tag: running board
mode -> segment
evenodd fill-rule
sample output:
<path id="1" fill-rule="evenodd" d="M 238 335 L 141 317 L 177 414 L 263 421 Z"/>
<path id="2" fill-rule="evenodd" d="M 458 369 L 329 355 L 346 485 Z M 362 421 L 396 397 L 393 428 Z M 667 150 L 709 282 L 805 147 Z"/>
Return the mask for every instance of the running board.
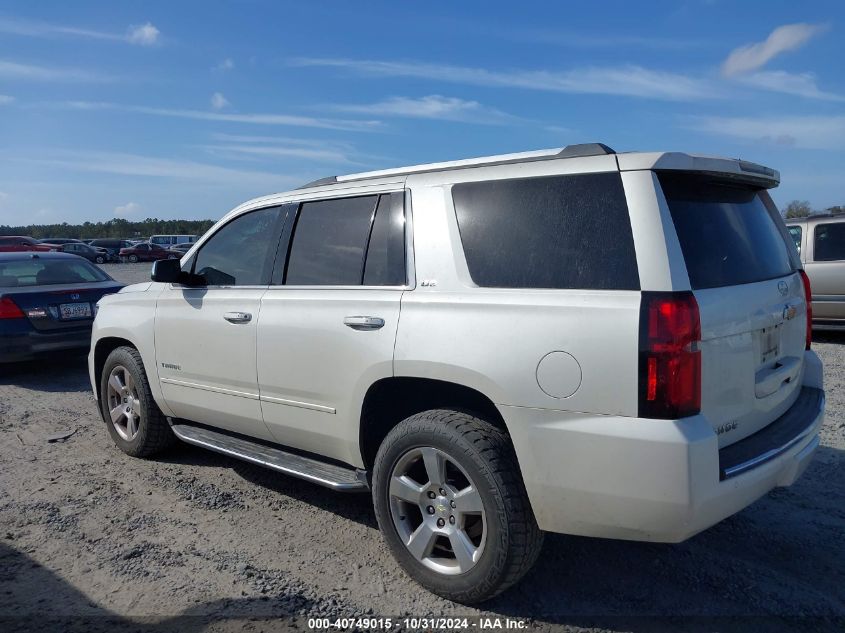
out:
<path id="1" fill-rule="evenodd" d="M 183 424 L 172 424 L 171 429 L 178 438 L 185 442 L 252 463 L 338 491 L 347 492 L 364 492 L 369 490 L 364 471 L 328 463 L 291 453 L 242 438 L 201 427 Z"/>

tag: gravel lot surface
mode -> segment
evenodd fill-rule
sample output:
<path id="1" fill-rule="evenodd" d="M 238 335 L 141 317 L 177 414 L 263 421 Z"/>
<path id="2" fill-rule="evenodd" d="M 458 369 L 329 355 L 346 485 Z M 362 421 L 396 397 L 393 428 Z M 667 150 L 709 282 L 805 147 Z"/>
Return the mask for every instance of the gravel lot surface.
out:
<path id="1" fill-rule="evenodd" d="M 277 616 L 436 615 L 482 615 L 530 618 L 532 628 L 646 631 L 692 626 L 697 630 L 815 630 L 842 626 L 845 611 L 845 336 L 818 336 L 815 347 L 825 363 L 828 407 L 821 448 L 803 478 L 791 488 L 776 490 L 736 516 L 680 545 L 647 544 L 549 535 L 537 566 L 522 583 L 478 610 L 445 601 L 422 590 L 399 569 L 380 538 L 368 496 L 337 494 L 295 479 L 265 474 L 241 463 L 185 445 L 152 462 L 129 458 L 114 447 L 92 401 L 84 356 L 0 368 L 0 630 L 13 630 L 44 622 L 19 616 L 88 616 L 78 630 L 106 629 L 131 618 L 139 631 L 169 623 L 179 630 L 266 630 L 278 627 Z M 103 266 L 117 280 L 131 282 L 148 279 L 149 264 Z M 47 442 L 50 435 L 75 430 L 66 441 Z M 226 619 L 214 622 L 192 615 Z"/>

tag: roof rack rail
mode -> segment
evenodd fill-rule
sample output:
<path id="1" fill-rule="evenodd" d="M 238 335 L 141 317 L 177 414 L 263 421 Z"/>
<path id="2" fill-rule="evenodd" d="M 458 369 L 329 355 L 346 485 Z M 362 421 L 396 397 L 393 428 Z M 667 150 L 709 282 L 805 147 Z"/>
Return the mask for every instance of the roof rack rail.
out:
<path id="1" fill-rule="evenodd" d="M 443 171 L 454 169 L 489 166 L 557 159 L 609 155 L 615 155 L 616 151 L 603 143 L 585 143 L 569 145 L 561 149 L 542 150 L 433 163 L 380 170 L 322 178 L 308 183 L 297 189 L 302 189 L 338 183 L 346 183 L 380 177 L 395 176 L 406 176 L 410 174 Z"/>
<path id="2" fill-rule="evenodd" d="M 561 158 L 616 154 L 615 150 L 604 144 L 600 143 L 586 143 L 580 144 L 567 145 L 555 156 Z"/>
<path id="3" fill-rule="evenodd" d="M 298 189 L 304 189 L 324 185 L 333 184 L 337 183 L 337 176 L 328 176 L 307 183 L 297 188 Z"/>

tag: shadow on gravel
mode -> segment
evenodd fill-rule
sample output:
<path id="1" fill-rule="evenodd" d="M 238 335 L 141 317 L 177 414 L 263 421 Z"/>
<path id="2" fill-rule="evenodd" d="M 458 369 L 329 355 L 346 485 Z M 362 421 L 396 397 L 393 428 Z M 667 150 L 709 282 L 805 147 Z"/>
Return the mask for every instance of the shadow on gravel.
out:
<path id="1" fill-rule="evenodd" d="M 158 631 L 189 633 L 204 631 L 209 627 L 215 630 L 242 630 L 244 626 L 255 620 L 265 620 L 270 626 L 260 630 L 286 630 L 292 616 L 302 618 L 302 614 L 319 613 L 325 616 L 333 610 L 339 611 L 340 605 L 312 599 L 295 590 L 286 590 L 268 598 L 221 599 L 197 605 L 176 616 L 157 618 L 148 617 L 132 618 L 122 616 L 89 600 L 79 587 L 73 586 L 17 549 L 0 543 L 0 631 L 7 633 L 30 631 L 59 631 L 77 633 L 93 633 L 113 631 L 147 633 Z M 215 626 L 222 622 L 224 626 Z"/>
<path id="2" fill-rule="evenodd" d="M 845 568 L 845 540 L 841 537 L 845 520 L 845 451 L 822 445 L 804 477 L 790 488 L 777 488 L 745 510 L 681 544 L 652 544 L 547 534 L 543 552 L 533 571 L 516 587 L 483 606 L 504 616 L 533 618 L 544 622 L 638 632 L 683 630 L 764 631 L 845 630 Z"/>
<path id="3" fill-rule="evenodd" d="M 229 468 L 256 488 L 256 493 L 265 492 L 269 497 L 278 495 L 292 498 L 331 513 L 374 529 L 378 528 L 369 495 L 358 493 L 342 493 L 333 491 L 321 486 L 217 453 L 199 448 L 180 442 L 165 454 L 157 457 L 155 461 L 176 465 Z"/>
<path id="4" fill-rule="evenodd" d="M 87 367 L 87 351 L 56 353 L 42 359 L 16 363 L 0 364 L 0 385 L 12 385 L 25 387 L 29 389 L 46 392 L 82 392 L 91 390 Z"/>
<path id="5" fill-rule="evenodd" d="M 814 330 L 813 335 L 813 342 L 837 344 L 845 344 L 845 331 L 836 331 Z"/>

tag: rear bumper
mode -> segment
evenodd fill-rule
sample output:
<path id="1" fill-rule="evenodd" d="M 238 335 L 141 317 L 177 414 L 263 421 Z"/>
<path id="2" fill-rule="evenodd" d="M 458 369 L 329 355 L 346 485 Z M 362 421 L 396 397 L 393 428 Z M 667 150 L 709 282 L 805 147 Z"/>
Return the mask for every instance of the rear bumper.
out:
<path id="1" fill-rule="evenodd" d="M 710 423 L 701 415 L 674 421 L 595 415 L 504 406 L 499 407 L 513 439 L 529 498 L 541 530 L 607 538 L 661 542 L 680 542 L 738 512 L 775 487 L 792 485 L 808 466 L 819 443 L 818 433 L 823 421 L 825 402 L 821 384 L 807 383 L 807 375 L 800 399 L 779 419 L 756 434 L 721 451 Z"/>
<path id="2" fill-rule="evenodd" d="M 36 359 L 52 352 L 79 349 L 88 349 L 91 341 L 91 325 L 87 327 L 77 328 L 70 330 L 45 332 L 45 331 L 30 330 L 21 332 L 0 333 L 0 363 L 16 362 Z"/>

